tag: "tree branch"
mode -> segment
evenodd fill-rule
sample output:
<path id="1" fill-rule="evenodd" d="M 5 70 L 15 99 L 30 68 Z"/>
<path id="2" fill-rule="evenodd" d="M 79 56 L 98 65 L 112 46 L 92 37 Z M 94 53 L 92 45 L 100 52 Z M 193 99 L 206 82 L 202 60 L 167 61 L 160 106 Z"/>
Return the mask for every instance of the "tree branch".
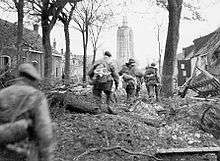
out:
<path id="1" fill-rule="evenodd" d="M 61 12 L 63 8 L 66 4 L 67 2 L 64 3 L 56 9 L 55 14 L 54 12 L 51 20 L 50 23 L 50 29 L 52 29 L 55 24 L 57 19 L 58 19 L 59 15 Z"/>
<path id="2" fill-rule="evenodd" d="M 70 3 L 71 6 L 71 10 L 68 18 L 68 23 L 71 21 L 74 9 L 75 11 L 77 4 L 76 0 L 75 2 L 74 0 L 74 4 Z"/>

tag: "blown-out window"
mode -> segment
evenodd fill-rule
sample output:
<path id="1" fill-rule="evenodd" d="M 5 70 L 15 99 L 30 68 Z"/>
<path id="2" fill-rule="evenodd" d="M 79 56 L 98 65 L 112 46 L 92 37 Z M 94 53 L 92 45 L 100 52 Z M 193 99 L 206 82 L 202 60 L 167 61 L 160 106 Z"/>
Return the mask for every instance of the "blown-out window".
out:
<path id="1" fill-rule="evenodd" d="M 0 57 L 0 69 L 8 69 L 6 68 L 10 67 L 11 63 L 11 58 L 9 56 L 3 55 L 1 56 Z"/>

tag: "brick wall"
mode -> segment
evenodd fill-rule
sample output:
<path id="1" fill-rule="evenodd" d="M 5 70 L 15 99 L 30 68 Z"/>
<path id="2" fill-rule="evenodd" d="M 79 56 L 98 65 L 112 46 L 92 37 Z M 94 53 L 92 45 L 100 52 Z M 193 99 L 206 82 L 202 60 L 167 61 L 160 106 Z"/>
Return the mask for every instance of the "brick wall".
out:
<path id="1" fill-rule="evenodd" d="M 31 50 L 24 50 L 20 56 L 21 62 L 22 63 L 28 62 L 33 64 L 37 69 L 43 78 L 44 74 L 44 55 L 42 52 Z M 53 56 L 52 70 L 52 76 L 56 78 L 61 78 L 62 74 L 62 58 L 59 56 Z M 4 48 L 2 51 L 1 56 L 6 56 L 10 57 L 11 63 L 10 63 L 12 68 L 16 68 L 17 63 L 16 48 Z"/>

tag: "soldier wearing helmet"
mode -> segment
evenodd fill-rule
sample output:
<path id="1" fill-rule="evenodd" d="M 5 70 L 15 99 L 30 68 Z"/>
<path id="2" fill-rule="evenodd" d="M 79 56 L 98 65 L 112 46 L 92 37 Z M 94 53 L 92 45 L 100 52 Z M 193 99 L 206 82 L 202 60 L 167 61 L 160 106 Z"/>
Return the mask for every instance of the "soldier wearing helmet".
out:
<path id="1" fill-rule="evenodd" d="M 116 90 L 118 87 L 119 81 L 119 77 L 113 64 L 111 61 L 111 57 L 112 57 L 111 53 L 109 51 L 105 51 L 104 53 L 104 57 L 101 59 L 96 61 L 89 71 L 88 74 L 89 78 L 90 76 L 91 83 L 93 86 L 92 93 L 93 91 L 94 98 L 98 107 L 96 109 L 97 113 L 102 112 L 102 105 L 101 100 L 102 96 L 102 92 L 104 92 L 106 96 L 106 99 L 107 109 L 110 114 L 114 114 L 114 113 L 110 106 L 111 106 L 111 101 L 113 82 L 115 85 Z"/>
<path id="2" fill-rule="evenodd" d="M 151 67 L 155 67 L 157 65 L 155 63 L 151 63 Z"/>
<path id="3" fill-rule="evenodd" d="M 145 83 L 149 97 L 150 98 L 154 97 L 153 96 L 153 93 L 155 93 L 156 97 L 156 101 L 159 101 L 159 78 L 157 74 L 157 68 L 155 67 L 156 65 L 155 63 L 151 63 L 151 65 L 146 67 L 145 69 L 147 70 L 145 70 L 144 79 Z"/>
<path id="4" fill-rule="evenodd" d="M 139 96 L 140 89 L 141 87 L 143 74 L 140 71 L 136 66 L 136 63 L 134 59 L 129 59 L 128 63 L 125 64 L 119 72 L 119 75 L 122 76 L 123 81 L 125 85 L 124 86 L 125 89 L 127 94 L 127 100 L 132 100 L 130 99 L 134 96 Z"/>
<path id="5" fill-rule="evenodd" d="M 11 123 L 12 125 L 21 120 L 26 120 L 28 123 L 25 136 L 20 136 L 20 133 L 16 134 L 17 129 L 16 128 L 12 131 L 16 132 L 14 138 L 10 136 L 7 136 L 15 142 L 7 142 L 2 142 L 0 138 L 0 160 L 8 161 L 17 160 L 21 161 L 25 160 L 30 157 L 27 152 L 27 155 L 21 154 L 8 148 L 8 143 L 12 144 L 23 141 L 28 139 L 28 144 L 33 146 L 29 147 L 35 147 L 34 153 L 39 154 L 34 156 L 37 158 L 31 158 L 32 160 L 47 161 L 52 161 L 52 140 L 53 136 L 51 119 L 50 118 L 48 106 L 46 98 L 44 94 L 36 88 L 37 84 L 41 79 L 40 75 L 32 64 L 26 63 L 20 65 L 18 70 L 20 77 L 15 84 L 1 90 L 0 93 L 0 126 L 4 126 L 6 124 Z"/>

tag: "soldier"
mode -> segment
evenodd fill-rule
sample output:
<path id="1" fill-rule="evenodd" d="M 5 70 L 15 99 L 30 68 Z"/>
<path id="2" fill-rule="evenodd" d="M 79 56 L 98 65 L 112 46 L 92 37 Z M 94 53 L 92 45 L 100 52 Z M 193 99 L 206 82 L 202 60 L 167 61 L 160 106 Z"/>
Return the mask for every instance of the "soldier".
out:
<path id="1" fill-rule="evenodd" d="M 144 76 L 145 83 L 149 97 L 149 98 L 153 97 L 152 95 L 152 91 L 154 91 L 156 96 L 156 101 L 159 101 L 159 77 L 157 75 L 157 68 L 155 66 L 157 65 L 154 63 L 152 63 L 151 66 L 146 67 L 146 70 Z"/>
<path id="2" fill-rule="evenodd" d="M 119 81 L 119 77 L 116 72 L 115 69 L 115 68 L 110 59 L 111 59 L 112 54 L 108 51 L 105 51 L 104 54 L 104 58 L 95 62 L 91 69 L 89 70 L 88 74 L 92 82 L 93 88 L 93 95 L 95 96 L 96 102 L 98 106 L 97 112 L 100 112 L 101 108 L 101 95 L 103 91 L 106 95 L 106 100 L 108 111 L 109 113 L 113 114 L 113 112 L 110 106 L 112 91 L 113 82 L 114 80 L 116 90 L 118 87 Z"/>
<path id="3" fill-rule="evenodd" d="M 136 61 L 135 63 L 134 59 L 129 59 L 129 62 L 125 64 L 119 72 L 119 75 L 123 77 L 122 78 L 125 84 L 124 86 L 127 94 L 127 99 L 128 101 L 135 96 L 139 97 L 139 94 L 142 82 L 142 77 L 143 75 L 136 66 Z"/>
<path id="4" fill-rule="evenodd" d="M 6 125 L 10 123 L 9 127 L 13 127 L 15 124 L 15 129 L 12 130 L 12 135 L 15 135 L 14 138 L 9 134 L 7 138 L 5 143 L 0 136 L 0 160 L 9 161 L 13 161 L 17 160 L 22 161 L 28 159 L 35 161 L 53 161 L 52 154 L 52 140 L 53 136 L 51 119 L 50 118 L 48 106 L 46 98 L 42 92 L 36 89 L 36 88 L 41 77 L 37 71 L 32 64 L 26 63 L 19 66 L 19 75 L 20 77 L 15 84 L 1 90 L 0 93 L 0 127 Z M 28 147 L 33 147 L 28 149 L 32 156 L 28 155 L 20 154 L 15 151 L 11 151 L 8 145 L 11 144 L 15 144 L 23 140 L 28 140 Z M 26 132 L 21 132 L 21 129 L 16 129 L 16 126 L 20 120 L 26 120 L 26 125 L 27 127 Z M 21 136 L 21 133 L 26 133 L 28 136 Z M 15 141 L 13 142 L 9 140 Z M 18 131 L 18 133 L 15 132 Z"/>

